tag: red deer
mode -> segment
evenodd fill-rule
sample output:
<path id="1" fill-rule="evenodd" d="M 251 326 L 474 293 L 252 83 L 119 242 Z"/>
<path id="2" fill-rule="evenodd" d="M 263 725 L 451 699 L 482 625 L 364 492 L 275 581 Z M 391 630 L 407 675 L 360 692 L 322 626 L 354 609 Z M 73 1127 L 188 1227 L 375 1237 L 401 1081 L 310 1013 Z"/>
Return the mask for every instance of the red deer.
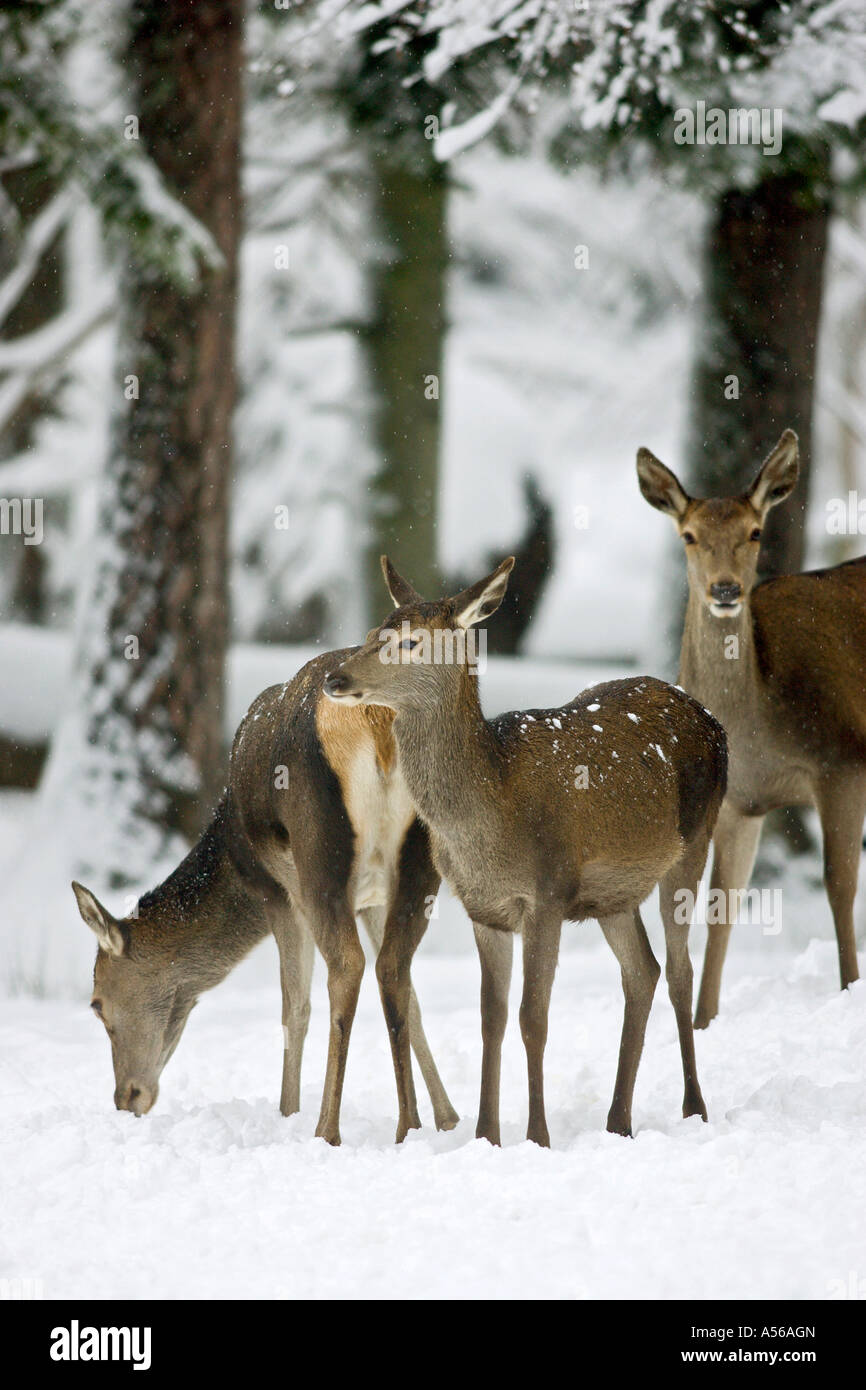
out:
<path id="1" fill-rule="evenodd" d="M 671 517 L 685 546 L 689 588 L 679 674 L 680 683 L 715 714 L 728 732 L 730 755 L 728 788 L 715 833 L 711 889 L 721 906 L 718 924 L 711 923 L 694 1024 L 705 1028 L 718 1013 L 722 968 L 737 904 L 748 885 L 765 815 L 776 807 L 816 806 L 824 840 L 824 880 L 835 924 L 842 989 L 858 978 L 853 912 L 866 803 L 866 557 L 819 571 L 774 577 L 756 585 L 761 533 L 769 509 L 787 498 L 798 482 L 798 440 L 793 431 L 785 430 L 745 495 L 704 500 L 690 497 L 672 472 L 644 448 L 637 455 L 640 490 L 651 505 Z"/>
<path id="2" fill-rule="evenodd" d="M 388 711 L 339 709 L 321 693 L 326 672 L 355 649 L 319 655 L 288 682 L 268 688 L 253 702 L 234 739 L 227 789 L 198 844 L 163 884 L 141 898 L 134 913 L 118 921 L 85 887 L 73 884 L 81 916 L 98 938 L 92 1006 L 105 1025 L 111 1042 L 118 1108 L 143 1114 L 155 1104 L 161 1072 L 175 1049 L 197 996 L 219 983 L 269 930 L 275 935 L 280 959 L 285 1045 L 280 1109 L 285 1116 L 298 1111 L 301 1060 L 308 1018 L 314 941 L 327 963 L 331 1022 L 326 1078 L 316 1134 L 338 1145 L 340 1104 L 349 1039 L 365 962 L 354 913 L 359 912 L 378 952 L 378 979 L 406 979 L 440 882 L 430 858 L 427 833 L 416 817 L 399 769 Z M 409 984 L 401 999 L 401 1019 L 388 1015 L 399 1099 L 398 1141 L 419 1124 L 410 1059 L 401 1044 L 409 1037 L 431 1097 L 437 1128 L 450 1129 L 458 1122 L 428 1048 L 414 991 Z"/>
<path id="3" fill-rule="evenodd" d="M 722 727 L 691 696 L 648 676 L 597 685 L 561 708 L 507 713 L 488 721 L 481 712 L 477 677 L 466 657 L 466 630 L 495 612 L 504 596 L 513 559 L 452 598 L 427 603 L 383 557 L 383 571 L 396 609 L 357 652 L 334 667 L 324 686 L 330 698 L 344 705 L 382 706 L 394 713 L 393 731 L 407 788 L 429 833 L 435 866 L 457 894 L 480 933 L 522 934 L 524 978 L 520 1020 L 528 1067 L 529 1103 L 528 1139 L 549 1144 L 543 1097 L 543 1063 L 550 997 L 563 921 L 596 917 L 621 967 L 625 1009 L 618 1069 L 607 1128 L 630 1135 L 633 1088 L 659 970 L 638 907 L 658 883 L 666 937 L 668 986 L 678 1026 L 685 1085 L 683 1114 L 707 1116 L 697 1077 L 691 1016 L 692 974 L 687 945 L 690 913 L 682 913 L 684 889 L 694 904 L 725 782 L 726 748 Z M 477 1135 L 499 1143 L 499 1061 L 507 1011 L 507 966 L 482 954 L 482 1087 Z M 394 982 L 391 1012 L 402 1008 L 398 981 Z"/>

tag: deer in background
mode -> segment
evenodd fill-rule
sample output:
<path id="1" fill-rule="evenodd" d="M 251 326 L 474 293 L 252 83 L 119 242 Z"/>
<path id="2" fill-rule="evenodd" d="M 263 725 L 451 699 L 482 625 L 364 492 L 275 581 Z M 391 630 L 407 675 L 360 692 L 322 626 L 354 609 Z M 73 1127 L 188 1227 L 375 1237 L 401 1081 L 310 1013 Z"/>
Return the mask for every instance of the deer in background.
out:
<path id="1" fill-rule="evenodd" d="M 866 807 L 866 557 L 820 571 L 776 577 L 755 585 L 762 528 L 769 509 L 787 498 L 796 485 L 799 469 L 797 435 L 786 429 L 744 496 L 704 500 L 690 497 L 672 472 L 645 448 L 637 453 L 640 490 L 651 505 L 671 517 L 686 549 L 689 590 L 678 680 L 716 716 L 728 732 L 730 760 L 728 792 L 716 827 L 711 889 L 722 890 L 718 901 L 731 905 L 748 885 L 765 815 L 774 808 L 797 805 L 817 807 L 824 836 L 824 880 L 835 924 L 842 989 L 858 978 L 853 912 Z M 705 1028 L 718 1012 L 722 970 L 734 912 L 721 910 L 722 922 L 710 926 L 695 1023 Z"/>
<path id="2" fill-rule="evenodd" d="M 406 786 L 429 833 L 435 865 L 462 901 L 482 942 L 491 934 L 522 933 L 524 977 L 520 1021 L 527 1059 L 529 1090 L 528 1138 L 549 1145 L 543 1093 L 543 1063 L 550 999 L 563 921 L 596 917 L 621 967 L 625 1011 L 617 1076 L 607 1129 L 630 1135 L 633 1090 L 651 1003 L 659 974 L 638 906 L 659 883 L 667 949 L 667 979 L 677 1021 L 685 1084 L 683 1114 L 707 1116 L 697 1076 L 691 1015 L 692 973 L 687 944 L 691 912 L 681 912 L 684 888 L 694 902 L 725 785 L 725 735 L 719 724 L 690 696 L 652 677 L 596 685 L 562 708 L 508 713 L 489 721 L 482 715 L 477 682 L 458 636 L 499 608 L 514 559 L 452 598 L 427 603 L 383 558 L 384 573 L 396 610 L 356 653 L 334 667 L 324 686 L 329 697 L 342 705 L 383 706 L 394 713 L 393 729 Z M 482 954 L 482 1087 L 477 1135 L 499 1143 L 499 1060 L 507 1010 L 507 975 L 502 954 Z M 403 1008 L 397 980 L 392 982 L 389 1018 Z"/>
<path id="3" fill-rule="evenodd" d="M 321 694 L 326 672 L 355 648 L 315 657 L 291 681 L 268 688 L 256 699 L 238 729 L 232 750 L 228 787 L 200 841 L 163 885 L 142 897 L 134 914 L 118 921 L 85 887 L 73 884 L 81 915 L 98 939 L 92 1007 L 104 1023 L 111 1041 L 117 1107 L 142 1115 L 155 1103 L 160 1077 L 199 995 L 217 984 L 271 930 L 279 950 L 283 1005 L 284 1057 L 280 1110 L 286 1116 L 299 1110 L 301 1061 L 308 1017 L 314 941 L 327 963 L 331 1021 L 327 1068 L 317 1134 L 338 1145 L 340 1105 L 349 1039 L 365 962 L 354 913 L 359 912 L 376 949 L 379 981 L 405 980 L 402 1021 L 387 1020 L 395 1059 L 399 1109 L 398 1140 L 419 1123 L 407 1038 L 412 1044 L 431 1098 L 437 1128 L 450 1130 L 457 1122 L 426 1041 L 408 970 L 439 886 L 425 830 L 417 819 L 399 771 L 389 712 L 382 710 L 340 710 Z"/>

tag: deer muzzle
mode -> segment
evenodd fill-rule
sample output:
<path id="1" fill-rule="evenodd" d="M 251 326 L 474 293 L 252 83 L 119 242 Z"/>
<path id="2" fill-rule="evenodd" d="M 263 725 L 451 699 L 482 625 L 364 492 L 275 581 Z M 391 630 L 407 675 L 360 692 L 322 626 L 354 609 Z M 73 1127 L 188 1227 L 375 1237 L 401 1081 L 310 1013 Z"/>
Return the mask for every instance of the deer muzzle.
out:
<path id="1" fill-rule="evenodd" d="M 117 1087 L 114 1096 L 115 1105 L 118 1110 L 131 1112 L 138 1116 L 146 1114 L 153 1106 L 156 1100 L 158 1092 L 158 1086 L 149 1087 L 144 1082 L 131 1081 Z"/>
<path id="2" fill-rule="evenodd" d="M 742 585 L 736 581 L 723 581 L 710 584 L 710 607 L 715 616 L 736 616 L 742 606 L 743 592 Z"/>
<path id="3" fill-rule="evenodd" d="M 345 673 L 339 670 L 326 675 L 323 688 L 326 695 L 333 700 L 356 699 L 360 697 L 360 691 L 355 687 L 353 679 Z"/>

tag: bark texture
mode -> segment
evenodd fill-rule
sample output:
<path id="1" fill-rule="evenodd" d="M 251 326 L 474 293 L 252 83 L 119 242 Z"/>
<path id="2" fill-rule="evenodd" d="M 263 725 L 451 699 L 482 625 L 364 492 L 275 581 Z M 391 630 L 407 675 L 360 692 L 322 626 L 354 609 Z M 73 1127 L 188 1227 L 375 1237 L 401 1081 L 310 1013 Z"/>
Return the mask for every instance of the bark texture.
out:
<path id="1" fill-rule="evenodd" d="M 240 156 L 243 0 L 133 0 L 126 60 L 142 142 L 170 191 L 211 232 L 223 262 L 203 269 L 194 285 L 182 288 L 164 272 L 137 261 L 133 237 L 123 288 L 116 381 L 119 400 L 100 511 L 92 661 L 86 674 L 87 739 L 115 765 L 115 777 L 128 785 L 123 800 L 132 813 L 167 831 L 197 832 L 224 780 L 222 716 L 227 629 L 227 515 L 236 383 L 234 351 L 238 247 L 241 224 Z"/>

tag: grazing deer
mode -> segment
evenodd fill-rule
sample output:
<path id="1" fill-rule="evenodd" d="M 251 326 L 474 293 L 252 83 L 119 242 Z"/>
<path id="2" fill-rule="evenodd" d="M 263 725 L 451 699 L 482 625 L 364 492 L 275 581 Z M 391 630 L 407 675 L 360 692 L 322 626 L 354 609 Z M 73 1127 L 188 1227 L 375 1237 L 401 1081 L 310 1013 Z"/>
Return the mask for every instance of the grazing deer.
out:
<path id="1" fill-rule="evenodd" d="M 506 559 L 493 573 L 450 599 L 426 603 L 383 557 L 383 571 L 397 611 L 329 675 L 324 690 L 342 705 L 381 705 L 395 712 L 393 727 L 406 786 L 430 834 L 434 863 L 463 902 L 483 946 L 494 934 L 522 933 L 524 978 L 520 1020 L 527 1058 L 529 1089 L 528 1139 L 549 1144 L 543 1097 L 543 1063 L 549 1003 L 563 921 L 596 917 L 621 967 L 625 1012 L 616 1083 L 606 1128 L 630 1135 L 632 1097 L 646 1024 L 659 973 L 638 907 L 658 883 L 666 938 L 668 985 L 677 1020 L 685 1083 L 683 1114 L 707 1117 L 697 1077 L 691 1016 L 692 972 L 686 944 L 691 911 L 682 912 L 684 900 L 694 903 L 725 782 L 726 748 L 722 727 L 690 696 L 652 677 L 620 680 L 593 687 L 562 708 L 506 713 L 488 722 L 482 714 L 475 675 L 466 659 L 466 629 L 495 612 L 503 598 L 514 559 Z M 507 1012 L 508 954 L 482 951 L 482 1087 L 477 1135 L 499 1143 L 499 1060 Z M 395 987 L 390 1009 L 402 1007 Z"/>
<path id="2" fill-rule="evenodd" d="M 155 1103 L 160 1075 L 201 992 L 216 985 L 271 930 L 279 948 L 283 1005 L 284 1059 L 280 1109 L 285 1116 L 299 1110 L 301 1059 L 308 1021 L 314 940 L 327 963 L 331 1021 L 326 1078 L 316 1135 L 339 1144 L 339 1111 L 349 1039 L 365 962 L 354 914 L 360 914 L 378 953 L 376 971 L 383 983 L 398 975 L 407 981 L 401 1021 L 387 1017 L 395 1061 L 399 1108 L 398 1141 L 419 1124 L 410 1060 L 401 1040 L 409 1036 L 432 1100 L 437 1128 L 451 1129 L 457 1122 L 428 1047 L 408 971 L 440 882 L 431 862 L 427 833 L 417 820 L 400 772 L 388 711 L 339 709 L 321 694 L 326 672 L 355 648 L 315 657 L 291 681 L 268 688 L 256 699 L 238 729 L 232 750 L 228 787 L 201 839 L 166 882 L 141 898 L 133 915 L 117 921 L 88 890 L 73 882 L 81 916 L 98 938 L 92 1007 L 105 1024 L 112 1045 L 116 1106 L 143 1115 Z"/>
<path id="3" fill-rule="evenodd" d="M 798 440 L 793 431 L 785 430 L 745 495 L 707 500 L 690 498 L 673 473 L 644 448 L 636 456 L 640 488 L 647 502 L 672 518 L 687 550 L 689 593 L 681 651 L 680 682 L 721 720 L 729 737 L 730 763 L 728 789 L 715 832 L 711 890 L 718 890 L 722 921 L 710 926 L 695 1023 L 705 1028 L 718 1012 L 722 968 L 738 897 L 747 888 L 765 815 L 772 809 L 791 805 L 815 805 L 821 821 L 824 845 L 824 880 L 835 923 L 842 989 L 858 977 L 853 915 L 866 801 L 866 557 L 820 571 L 775 577 L 755 586 L 761 533 L 768 511 L 790 495 L 798 479 Z"/>

